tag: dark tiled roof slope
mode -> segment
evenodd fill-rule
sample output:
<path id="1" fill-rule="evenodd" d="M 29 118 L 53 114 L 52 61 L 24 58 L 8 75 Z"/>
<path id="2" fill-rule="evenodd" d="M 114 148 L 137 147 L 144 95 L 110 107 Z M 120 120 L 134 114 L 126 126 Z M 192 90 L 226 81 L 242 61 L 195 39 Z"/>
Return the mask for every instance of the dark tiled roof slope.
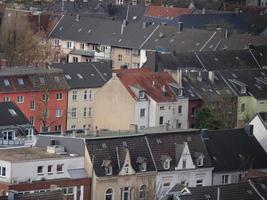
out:
<path id="1" fill-rule="evenodd" d="M 254 136 L 250 136 L 246 133 L 245 129 L 231 129 L 227 130 L 222 130 L 208 131 L 204 134 L 209 138 L 204 140 L 216 171 L 224 171 L 245 170 L 249 168 L 255 169 L 266 168 L 267 166 L 267 155 L 264 150 L 258 142 Z"/>
<path id="2" fill-rule="evenodd" d="M 157 168 L 158 171 L 164 171 L 164 169 L 161 162 L 161 156 L 166 155 L 170 156 L 172 160 L 171 163 L 170 170 L 174 170 L 177 165 L 176 156 L 175 144 L 184 144 L 184 142 L 187 142 L 193 161 L 196 166 L 195 160 L 193 157 L 195 152 L 197 152 L 201 153 L 205 156 L 204 161 L 203 167 L 212 167 L 210 159 L 206 148 L 199 131 L 194 131 L 196 132 L 181 132 L 177 133 L 177 132 L 158 134 L 148 134 L 147 136 L 148 140 Z"/>
<path id="3" fill-rule="evenodd" d="M 87 148 L 90 156 L 93 161 L 93 164 L 96 175 L 100 177 L 105 176 L 105 170 L 102 164 L 104 160 L 111 160 L 113 169 L 113 175 L 118 175 L 122 167 L 118 163 L 122 164 L 124 161 L 126 147 L 128 149 L 130 154 L 131 164 L 136 172 L 140 172 L 137 160 L 138 157 L 144 157 L 147 162 L 147 171 L 156 171 L 151 154 L 150 153 L 145 137 L 146 136 L 136 136 L 130 137 L 131 136 L 127 137 L 114 138 L 100 139 L 87 139 L 86 142 Z M 119 159 L 118 156 L 116 156 L 119 155 Z"/>
<path id="4" fill-rule="evenodd" d="M 59 68 L 63 70 L 66 78 L 66 80 L 71 89 L 80 88 L 97 88 L 103 86 L 111 77 L 112 72 L 111 67 L 111 62 L 109 61 L 103 61 L 99 62 L 93 62 L 77 63 L 57 64 L 58 63 L 53 64 L 54 67 Z M 70 75 L 70 79 L 68 78 Z"/>

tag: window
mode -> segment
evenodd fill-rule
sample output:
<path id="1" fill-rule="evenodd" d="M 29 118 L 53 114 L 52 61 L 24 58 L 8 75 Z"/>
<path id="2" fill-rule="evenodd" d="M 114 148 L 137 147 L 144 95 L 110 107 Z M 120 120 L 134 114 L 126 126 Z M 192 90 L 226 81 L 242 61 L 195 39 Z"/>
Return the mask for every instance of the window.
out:
<path id="1" fill-rule="evenodd" d="M 44 167 L 42 166 L 38 166 L 37 169 L 37 174 L 39 175 L 43 175 L 44 173 L 44 169 L 43 171 Z"/>
<path id="2" fill-rule="evenodd" d="M 57 47 L 60 46 L 61 42 L 59 39 L 55 39 L 54 41 L 54 45 Z"/>
<path id="3" fill-rule="evenodd" d="M 90 91 L 89 94 L 87 90 L 86 90 L 84 92 L 84 100 L 88 100 L 89 99 L 89 95 Z"/>
<path id="4" fill-rule="evenodd" d="M 120 53 L 118 56 L 118 61 L 122 61 L 122 55 Z"/>
<path id="5" fill-rule="evenodd" d="M 182 112 L 182 106 L 178 106 L 178 113 L 181 114 Z"/>
<path id="6" fill-rule="evenodd" d="M 85 49 L 85 44 L 84 43 L 80 43 L 80 49 L 83 50 Z"/>
<path id="7" fill-rule="evenodd" d="M 140 51 L 137 49 L 133 49 L 132 52 L 133 56 L 139 56 L 140 55 Z"/>
<path id="8" fill-rule="evenodd" d="M 244 112 L 245 110 L 245 104 L 243 102 L 241 105 L 241 112 Z"/>
<path id="9" fill-rule="evenodd" d="M 47 171 L 50 176 L 52 173 L 52 165 L 48 165 Z"/>
<path id="10" fill-rule="evenodd" d="M 106 190 L 105 196 L 105 200 L 113 200 L 113 190 L 110 188 Z"/>
<path id="11" fill-rule="evenodd" d="M 47 94 L 43 94 L 42 99 L 44 102 L 48 102 L 49 100 L 49 95 Z"/>
<path id="12" fill-rule="evenodd" d="M 61 125 L 55 125 L 55 132 L 61 132 Z"/>
<path id="13" fill-rule="evenodd" d="M 72 49 L 73 47 L 74 46 L 72 41 L 68 41 L 67 44 L 67 48 Z"/>
<path id="14" fill-rule="evenodd" d="M 139 68 L 139 63 L 133 63 L 133 68 Z"/>
<path id="15" fill-rule="evenodd" d="M 127 174 L 129 173 L 129 165 L 127 163 L 124 167 L 124 171 L 126 175 Z"/>
<path id="16" fill-rule="evenodd" d="M 143 200 L 144 199 L 146 199 L 146 185 L 142 185 L 140 188 L 139 193 L 139 198 Z"/>
<path id="17" fill-rule="evenodd" d="M 122 200 L 129 200 L 129 187 L 124 187 L 122 193 Z"/>
<path id="18" fill-rule="evenodd" d="M 73 57 L 73 63 L 78 63 L 78 57 Z"/>
<path id="19" fill-rule="evenodd" d="M 168 159 L 164 161 L 163 168 L 167 170 L 168 169 L 170 168 L 170 160 Z"/>
<path id="20" fill-rule="evenodd" d="M 87 107 L 84 107 L 84 114 L 83 112 L 84 117 L 87 117 Z"/>
<path id="21" fill-rule="evenodd" d="M 73 91 L 72 94 L 72 99 L 73 101 L 77 101 L 77 91 Z"/>
<path id="22" fill-rule="evenodd" d="M 58 118 L 62 116 L 62 110 L 60 109 L 56 109 L 55 117 L 56 116 Z"/>
<path id="23" fill-rule="evenodd" d="M 30 109 L 33 110 L 35 109 L 35 101 L 31 100 L 30 103 Z"/>
<path id="24" fill-rule="evenodd" d="M 143 108 L 141 109 L 140 110 L 140 118 L 146 117 L 145 116 L 145 109 Z"/>
<path id="25" fill-rule="evenodd" d="M 3 99 L 4 102 L 9 102 L 10 101 L 10 97 L 6 96 L 4 96 Z"/>
<path id="26" fill-rule="evenodd" d="M 88 96 L 89 100 L 92 100 L 92 91 L 90 89 L 89 92 Z"/>
<path id="27" fill-rule="evenodd" d="M 203 186 L 203 179 L 197 179 L 196 182 L 196 187 L 201 186 Z"/>
<path id="28" fill-rule="evenodd" d="M 77 109 L 76 108 L 72 108 L 71 112 L 71 116 L 72 118 L 76 118 L 77 116 Z"/>
<path id="29" fill-rule="evenodd" d="M 229 175 L 222 175 L 222 184 L 228 184 L 229 182 Z"/>
<path id="30" fill-rule="evenodd" d="M 10 83 L 8 79 L 4 79 L 4 84 L 6 87 L 11 85 L 10 84 Z"/>
<path id="31" fill-rule="evenodd" d="M 139 170 L 145 172 L 143 171 L 147 171 L 147 163 L 145 162 L 141 163 L 139 166 Z"/>
<path id="32" fill-rule="evenodd" d="M 203 166 L 203 160 L 204 162 L 203 157 L 204 156 L 199 156 L 201 157 L 197 158 L 197 166 Z"/>
<path id="33" fill-rule="evenodd" d="M 24 96 L 18 96 L 17 99 L 17 103 L 23 103 L 24 101 Z"/>
<path id="34" fill-rule="evenodd" d="M 30 124 L 34 125 L 34 117 L 32 116 L 29 117 Z"/>
<path id="35" fill-rule="evenodd" d="M 145 97 L 145 92 L 143 91 L 139 91 L 139 97 L 140 99 L 144 99 Z"/>
<path id="36" fill-rule="evenodd" d="M 186 164 L 187 160 L 185 159 L 183 159 L 182 162 L 182 168 L 186 168 Z"/>
<path id="37" fill-rule="evenodd" d="M 22 86 L 24 86 L 24 80 L 22 78 L 18 78 L 17 80 L 19 85 Z"/>
<path id="38" fill-rule="evenodd" d="M 57 173 L 63 173 L 63 164 L 57 164 L 57 165 L 56 169 Z"/>
<path id="39" fill-rule="evenodd" d="M 42 132 L 49 132 L 49 126 L 42 126 L 41 129 Z"/>
<path id="40" fill-rule="evenodd" d="M 163 117 L 164 116 L 160 116 L 159 119 L 159 124 L 162 125 L 163 125 L 164 122 Z"/>
<path id="41" fill-rule="evenodd" d="M 62 100 L 63 98 L 63 93 L 57 93 L 56 96 L 56 100 Z"/>
<path id="42" fill-rule="evenodd" d="M 164 110 L 164 106 L 160 106 L 160 110 Z"/>
<path id="43" fill-rule="evenodd" d="M 106 175 L 112 175 L 112 166 L 110 165 L 106 167 L 105 168 Z"/>
<path id="44" fill-rule="evenodd" d="M 6 175 L 6 168 L 4 167 L 0 167 L 0 177 L 5 177 Z"/>
<path id="45" fill-rule="evenodd" d="M 88 109 L 88 116 L 91 117 L 92 115 L 92 108 L 90 106 Z"/>

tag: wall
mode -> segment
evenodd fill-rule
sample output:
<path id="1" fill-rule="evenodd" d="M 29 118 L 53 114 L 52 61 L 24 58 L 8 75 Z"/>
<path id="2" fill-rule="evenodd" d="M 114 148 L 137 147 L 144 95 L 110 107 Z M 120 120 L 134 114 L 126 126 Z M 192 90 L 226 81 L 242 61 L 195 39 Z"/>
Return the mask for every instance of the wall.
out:
<path id="1" fill-rule="evenodd" d="M 210 186 L 212 183 L 212 168 L 198 168 L 200 169 L 189 170 L 169 171 L 165 171 L 158 172 L 156 179 L 156 186 L 157 190 L 156 192 L 159 197 L 161 197 L 165 195 L 170 189 L 178 183 L 180 183 L 184 181 L 189 184 L 187 185 L 190 187 L 195 187 L 197 179 L 203 179 L 203 186 Z M 169 183 L 169 185 L 165 187 L 162 185 Z"/>
<path id="2" fill-rule="evenodd" d="M 135 106 L 135 112 L 134 110 L 135 116 L 134 124 L 138 125 L 139 130 L 141 128 L 147 128 L 149 125 L 148 121 L 149 119 L 149 107 L 150 101 L 136 101 Z M 144 117 L 140 117 L 140 111 L 141 109 L 145 109 L 145 115 Z"/>
<path id="3" fill-rule="evenodd" d="M 90 89 L 91 88 L 86 88 L 84 89 L 73 89 L 68 92 L 68 110 L 67 125 L 67 129 L 70 130 L 72 129 L 72 126 L 75 126 L 75 129 L 84 129 L 84 126 L 90 130 L 94 128 L 93 120 L 94 122 L 94 110 L 93 105 L 96 92 L 100 89 L 96 88 Z M 72 118 L 71 114 L 72 108 L 76 108 L 77 110 L 77 116 L 76 118 Z M 89 95 L 90 90 L 91 92 L 91 96 L 92 97 L 87 100 L 84 99 L 84 93 L 86 90 Z M 73 101 L 72 95 L 73 91 L 77 91 L 77 100 Z M 87 109 L 87 114 L 85 118 L 84 116 L 84 110 L 85 106 Z M 87 116 L 89 115 L 89 106 L 91 109 L 91 116 Z"/>
<path id="4" fill-rule="evenodd" d="M 116 75 L 112 75 L 114 76 L 99 90 L 95 96 L 94 106 L 95 114 L 95 120 L 94 124 L 99 129 L 122 130 L 129 130 L 130 124 L 134 124 L 135 108 L 135 101 L 124 86 L 123 86 L 121 82 Z"/>
<path id="5" fill-rule="evenodd" d="M 44 92 L 42 91 L 31 91 L 33 92 L 29 92 L 7 93 L 1 93 L 0 96 L 0 100 L 3 101 L 3 97 L 5 96 L 9 96 L 10 97 L 10 101 L 13 101 L 22 111 L 29 120 L 31 118 L 29 117 L 34 117 L 34 125 L 38 133 L 39 131 L 40 133 L 42 122 L 42 118 L 45 107 L 44 103 L 43 102 L 43 96 Z M 62 130 L 66 130 L 67 112 L 66 113 L 67 105 L 67 100 L 68 96 L 67 95 L 67 91 L 59 90 L 57 91 L 49 91 L 49 100 L 47 106 L 48 111 L 49 109 L 49 116 L 47 120 L 47 124 L 51 126 L 49 131 L 55 131 L 55 125 L 61 125 L 62 129 Z M 62 110 L 62 117 L 57 118 L 55 114 L 57 108 Z M 24 102 L 22 103 L 17 103 L 17 97 L 19 96 L 24 96 Z M 56 95 L 57 93 L 61 93 L 63 94 L 63 98 L 62 100 L 58 100 L 56 99 Z M 30 109 L 30 101 L 31 101 L 34 100 L 35 102 L 35 109 L 33 110 Z"/>
<path id="6" fill-rule="evenodd" d="M 11 167 L 11 177 L 12 181 L 14 179 L 20 182 L 24 182 L 30 179 L 34 181 L 37 180 L 41 180 L 44 178 L 45 180 L 58 179 L 65 178 L 69 178 L 69 175 L 68 170 L 73 169 L 80 169 L 84 168 L 84 158 L 82 157 L 74 157 L 70 158 L 55 159 L 39 160 L 34 160 L 18 162 L 12 162 Z M 56 165 L 59 164 L 64 164 L 63 169 L 64 173 L 57 173 L 56 170 Z M 39 166 L 44 166 L 44 175 L 38 175 L 37 172 L 37 167 Z M 53 173 L 51 176 L 47 172 L 47 166 L 49 165 L 53 165 L 52 169 Z"/>
<path id="7" fill-rule="evenodd" d="M 264 149 L 267 154 L 267 129 L 264 125 L 262 121 L 257 114 L 250 122 L 250 123 L 248 124 L 253 125 L 253 134 L 258 141 Z"/>

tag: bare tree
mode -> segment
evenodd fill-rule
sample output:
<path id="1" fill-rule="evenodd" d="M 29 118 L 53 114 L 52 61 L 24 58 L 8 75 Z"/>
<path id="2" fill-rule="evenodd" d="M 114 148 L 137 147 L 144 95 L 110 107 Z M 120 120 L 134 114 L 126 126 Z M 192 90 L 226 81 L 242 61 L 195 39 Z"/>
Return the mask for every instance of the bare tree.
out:
<path id="1" fill-rule="evenodd" d="M 28 21 L 28 15 L 23 15 L 18 12 L 13 13 L 5 13 L 3 18 L 1 27 L 0 32 L 0 36 L 1 40 L 0 43 L 0 48 L 6 55 L 10 66 L 19 65 L 28 65 L 37 66 L 41 63 L 48 63 L 53 61 L 58 53 L 57 50 L 53 50 L 50 45 L 42 40 L 45 39 L 34 34 Z"/>

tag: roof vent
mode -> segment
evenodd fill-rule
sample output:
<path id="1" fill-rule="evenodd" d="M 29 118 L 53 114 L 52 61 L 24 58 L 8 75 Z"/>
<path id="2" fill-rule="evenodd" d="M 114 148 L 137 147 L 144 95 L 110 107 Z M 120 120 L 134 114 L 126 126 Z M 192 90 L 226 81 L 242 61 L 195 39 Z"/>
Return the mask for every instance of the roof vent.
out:
<path id="1" fill-rule="evenodd" d="M 80 18 L 80 16 L 81 15 L 77 14 L 75 20 L 75 21 L 79 22 Z"/>
<path id="2" fill-rule="evenodd" d="M 164 33 L 162 32 L 159 33 L 159 38 L 163 38 L 164 37 Z"/>

